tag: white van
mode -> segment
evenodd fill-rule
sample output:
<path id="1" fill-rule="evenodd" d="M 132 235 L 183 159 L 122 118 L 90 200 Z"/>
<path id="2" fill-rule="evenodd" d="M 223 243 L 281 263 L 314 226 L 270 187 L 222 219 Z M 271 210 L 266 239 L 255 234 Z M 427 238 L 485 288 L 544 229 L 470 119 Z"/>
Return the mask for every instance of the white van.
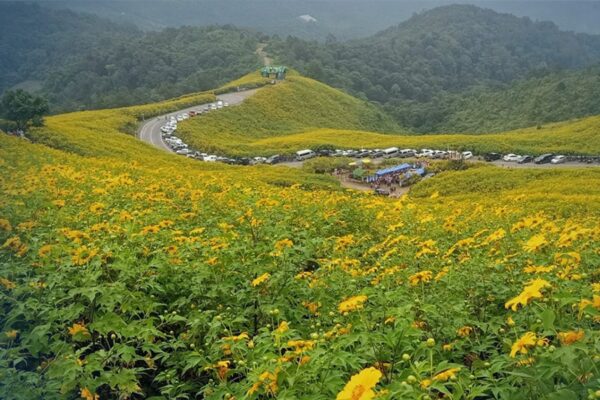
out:
<path id="1" fill-rule="evenodd" d="M 389 147 L 391 148 L 384 149 L 383 152 L 383 158 L 389 158 L 393 157 L 398 156 L 399 152 L 399 149 L 396 147 Z"/>
<path id="2" fill-rule="evenodd" d="M 315 157 L 317 155 L 313 151 L 309 149 L 304 149 L 306 150 L 301 150 L 296 152 L 296 160 L 298 161 L 302 161 L 311 158 Z"/>

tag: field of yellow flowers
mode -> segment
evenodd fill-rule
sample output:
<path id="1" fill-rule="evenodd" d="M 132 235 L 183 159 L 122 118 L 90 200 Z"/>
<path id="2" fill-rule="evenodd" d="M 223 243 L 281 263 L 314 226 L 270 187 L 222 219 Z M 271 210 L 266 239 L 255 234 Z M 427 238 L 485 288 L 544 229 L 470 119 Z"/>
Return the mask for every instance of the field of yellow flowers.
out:
<path id="1" fill-rule="evenodd" d="M 5 399 L 332 399 L 576 399 L 600 397 L 600 275 L 600 170 L 512 171 L 489 167 L 442 173 L 417 185 L 409 195 L 397 201 L 333 189 L 328 180 L 309 185 L 310 175 L 274 168 L 208 166 L 163 154 L 143 147 L 141 162 L 116 151 L 114 157 L 90 157 L 98 143 L 65 130 L 61 140 L 79 146 L 82 156 L 0 135 L 0 398 Z M 115 145 L 135 145 L 115 134 Z"/>

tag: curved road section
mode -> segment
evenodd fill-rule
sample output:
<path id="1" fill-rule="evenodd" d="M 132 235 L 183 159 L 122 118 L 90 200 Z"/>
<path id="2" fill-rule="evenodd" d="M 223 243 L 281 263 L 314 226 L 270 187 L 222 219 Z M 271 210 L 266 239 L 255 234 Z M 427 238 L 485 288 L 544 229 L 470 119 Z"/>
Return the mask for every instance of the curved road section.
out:
<path id="1" fill-rule="evenodd" d="M 196 109 L 199 107 L 203 107 L 211 103 L 198 105 L 166 114 L 150 119 L 143 123 L 139 129 L 138 134 L 138 138 L 158 148 L 170 152 L 174 151 L 163 141 L 160 129 L 165 123 L 165 120 L 169 117 Z M 240 104 L 247 98 L 254 94 L 259 89 L 252 89 L 250 90 L 228 93 L 217 96 L 217 100 L 229 103 L 229 106 L 234 106 Z M 219 112 L 217 110 L 210 112 Z"/>

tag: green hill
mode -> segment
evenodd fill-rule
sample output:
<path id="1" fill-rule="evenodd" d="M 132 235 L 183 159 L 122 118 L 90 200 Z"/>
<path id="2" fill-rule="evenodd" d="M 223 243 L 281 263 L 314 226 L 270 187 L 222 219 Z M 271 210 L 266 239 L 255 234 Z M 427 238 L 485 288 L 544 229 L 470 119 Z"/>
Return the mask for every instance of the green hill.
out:
<path id="1" fill-rule="evenodd" d="M 477 88 L 463 94 L 442 96 L 426 105 L 411 103 L 405 104 L 401 112 L 405 114 L 407 119 L 415 119 L 427 121 L 421 130 L 425 132 L 470 132 L 489 133 L 550 123 L 600 114 L 600 66 L 580 71 L 564 71 L 518 81 L 510 85 L 494 88 Z"/>
<path id="2" fill-rule="evenodd" d="M 180 123 L 178 133 L 188 143 L 194 147 L 206 151 L 231 154 L 247 154 L 246 145 L 255 140 L 303 132 L 320 128 L 368 130 L 378 132 L 396 132 L 400 129 L 388 116 L 375 106 L 314 80 L 291 73 L 286 80 L 273 85 L 265 86 L 239 106 L 231 107 L 197 118 Z"/>
<path id="3" fill-rule="evenodd" d="M 478 87 L 496 88 L 533 75 L 542 76 L 550 71 L 587 67 L 600 61 L 600 36 L 562 32 L 551 22 L 537 22 L 468 5 L 454 5 L 434 9 L 417 15 L 397 26 L 388 29 L 368 38 L 349 42 L 320 44 L 292 38 L 273 43 L 268 49 L 282 61 L 306 75 L 347 91 L 355 96 L 378 102 L 403 126 L 418 132 L 443 131 L 452 126 L 444 124 L 445 110 L 438 110 L 439 101 L 449 94 L 463 93 Z M 487 119 L 487 114 L 472 116 L 482 122 Z M 578 115 L 566 113 L 568 119 Z"/>
<path id="4" fill-rule="evenodd" d="M 0 2 L 0 93 L 18 84 L 38 87 L 39 93 L 48 97 L 53 113 L 94 108 L 116 107 L 147 102 L 154 102 L 192 92 L 211 89 L 260 66 L 260 60 L 255 51 L 261 37 L 259 33 L 227 26 L 169 28 L 158 32 L 145 32 L 133 26 L 119 24 L 91 15 L 47 8 L 42 5 L 16 2 Z"/>

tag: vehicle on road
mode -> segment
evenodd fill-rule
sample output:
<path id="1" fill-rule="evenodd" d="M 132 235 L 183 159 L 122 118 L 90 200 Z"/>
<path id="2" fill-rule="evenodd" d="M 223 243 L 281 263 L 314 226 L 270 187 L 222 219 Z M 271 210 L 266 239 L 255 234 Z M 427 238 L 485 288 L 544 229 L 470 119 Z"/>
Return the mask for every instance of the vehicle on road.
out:
<path id="1" fill-rule="evenodd" d="M 216 162 L 217 160 L 217 156 L 215 155 L 208 155 L 204 157 L 203 156 L 203 161 L 208 162 Z"/>
<path id="2" fill-rule="evenodd" d="M 558 155 L 553 158 L 552 158 L 550 162 L 553 164 L 558 164 L 565 163 L 566 161 L 566 156 L 562 155 Z"/>
<path id="3" fill-rule="evenodd" d="M 383 158 L 388 158 L 397 157 L 399 153 L 399 149 L 396 147 L 391 147 L 383 150 Z"/>
<path id="4" fill-rule="evenodd" d="M 533 157 L 529 155 L 524 155 L 522 156 L 521 156 L 517 162 L 517 163 L 522 164 L 529 163 L 533 161 Z"/>
<path id="5" fill-rule="evenodd" d="M 281 159 L 280 155 L 273 155 L 266 159 L 265 163 L 271 165 L 275 164 L 281 161 Z"/>
<path id="6" fill-rule="evenodd" d="M 463 151 L 461 154 L 462 158 L 465 159 L 471 159 L 473 157 L 473 153 L 470 151 Z"/>
<path id="7" fill-rule="evenodd" d="M 297 161 L 301 161 L 312 158 L 316 156 L 316 153 L 309 149 L 304 149 L 306 150 L 301 150 L 296 152 L 296 159 Z"/>
<path id="8" fill-rule="evenodd" d="M 371 157 L 374 158 L 379 158 L 383 157 L 384 153 L 382 150 L 376 149 L 371 153 Z"/>
<path id="9" fill-rule="evenodd" d="M 538 156 L 534 159 L 534 163 L 537 164 L 543 164 L 550 163 L 552 159 L 554 156 L 554 154 L 549 153 Z"/>
<path id="10" fill-rule="evenodd" d="M 514 154 L 511 153 L 506 155 L 503 158 L 504 161 L 509 162 L 517 162 L 520 158 L 522 156 Z"/>
<path id="11" fill-rule="evenodd" d="M 401 158 L 414 157 L 416 153 L 413 149 L 403 149 L 399 151 L 399 155 Z"/>
<path id="12" fill-rule="evenodd" d="M 484 155 L 484 160 L 489 162 L 498 160 L 502 158 L 502 155 L 498 153 L 492 152 L 493 153 L 488 153 Z"/>
<path id="13" fill-rule="evenodd" d="M 390 194 L 389 190 L 384 189 L 380 188 L 378 188 L 374 190 L 374 193 L 378 195 L 385 196 L 389 196 Z"/>

